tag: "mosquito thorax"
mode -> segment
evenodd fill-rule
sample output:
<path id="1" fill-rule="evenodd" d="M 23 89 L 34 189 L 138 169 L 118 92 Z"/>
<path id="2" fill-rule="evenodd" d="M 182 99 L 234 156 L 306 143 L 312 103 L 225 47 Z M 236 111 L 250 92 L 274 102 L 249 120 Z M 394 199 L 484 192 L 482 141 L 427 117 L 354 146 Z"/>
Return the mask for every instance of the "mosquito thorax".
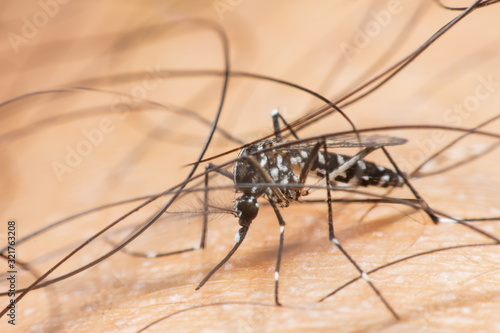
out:
<path id="1" fill-rule="evenodd" d="M 247 195 L 243 195 L 236 199 L 234 203 L 234 215 L 240 219 L 240 225 L 247 223 L 247 224 L 256 218 L 259 210 L 259 204 L 256 198 L 252 196 Z"/>
<path id="2" fill-rule="evenodd" d="M 300 173 L 300 163 L 303 162 L 302 156 L 300 160 L 294 157 L 300 152 L 295 149 L 293 152 L 285 148 L 277 149 L 272 149 L 281 142 L 275 138 L 263 140 L 255 143 L 241 150 L 239 155 L 240 161 L 235 162 L 234 173 L 234 182 L 238 190 L 247 195 L 257 197 L 266 194 L 268 198 L 283 207 L 287 207 L 290 201 L 298 200 L 297 189 L 292 186 L 299 183 L 299 178 L 296 172 Z M 280 198 L 275 193 L 270 187 L 262 186 L 267 183 L 285 186 L 279 187 L 279 191 L 284 195 Z M 307 151 L 301 151 L 307 158 Z M 252 156 L 253 162 L 249 160 L 248 156 Z"/>
<path id="3" fill-rule="evenodd" d="M 268 166 L 268 161 L 272 153 L 268 152 L 257 154 L 256 153 L 264 149 L 271 147 L 275 144 L 275 139 L 266 139 L 251 145 L 241 150 L 238 157 L 241 158 L 241 161 L 236 162 L 234 168 L 234 182 L 238 190 L 244 193 L 245 195 L 258 197 L 265 192 L 265 187 L 257 186 L 257 184 L 266 182 L 255 167 L 247 158 L 249 155 L 253 155 L 261 166 L 266 169 Z M 256 186 L 247 186 L 252 184 Z"/>

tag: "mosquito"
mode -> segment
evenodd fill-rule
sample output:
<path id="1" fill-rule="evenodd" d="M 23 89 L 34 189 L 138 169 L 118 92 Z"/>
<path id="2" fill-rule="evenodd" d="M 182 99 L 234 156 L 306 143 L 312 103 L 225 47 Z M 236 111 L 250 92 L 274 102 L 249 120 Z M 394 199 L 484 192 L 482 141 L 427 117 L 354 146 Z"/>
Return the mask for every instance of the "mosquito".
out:
<path id="1" fill-rule="evenodd" d="M 406 140 L 394 137 L 374 136 L 363 137 L 354 135 L 319 141 L 315 143 L 303 143 L 292 129 L 291 133 L 299 142 L 289 142 L 283 147 L 284 142 L 280 133 L 279 118 L 289 127 L 289 125 L 276 109 L 272 114 L 275 137 L 252 144 L 240 151 L 232 174 L 211 164 L 207 165 L 207 169 L 216 171 L 233 180 L 237 191 L 244 193 L 234 201 L 234 214 L 241 228 L 235 235 L 235 245 L 217 266 L 213 268 L 199 284 L 196 289 L 200 289 L 211 277 L 219 269 L 229 260 L 243 242 L 252 222 L 257 216 L 259 209 L 258 198 L 262 196 L 271 204 L 280 225 L 280 237 L 278 255 L 275 272 L 275 304 L 281 305 L 278 297 L 280 265 L 282 258 L 284 240 L 285 222 L 278 207 L 285 208 L 311 193 L 315 187 L 306 188 L 305 185 L 310 176 L 315 176 L 320 179 L 314 186 L 325 185 L 327 192 L 329 239 L 348 259 L 396 318 L 399 317 L 371 281 L 368 276 L 350 256 L 335 237 L 332 216 L 330 189 L 338 183 L 343 183 L 359 186 L 400 187 L 405 184 L 404 176 L 395 171 L 363 159 L 372 152 L 387 146 L 404 144 Z M 351 156 L 333 153 L 327 150 L 342 147 L 363 147 L 358 154 Z"/>

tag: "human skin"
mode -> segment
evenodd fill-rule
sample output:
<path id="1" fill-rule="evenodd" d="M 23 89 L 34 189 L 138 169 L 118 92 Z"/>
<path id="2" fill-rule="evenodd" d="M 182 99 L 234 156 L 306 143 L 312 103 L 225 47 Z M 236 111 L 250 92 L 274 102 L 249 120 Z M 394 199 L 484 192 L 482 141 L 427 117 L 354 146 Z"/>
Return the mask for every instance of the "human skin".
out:
<path id="1" fill-rule="evenodd" d="M 323 302 L 316 301 L 359 274 L 328 240 L 326 204 L 295 204 L 281 211 L 286 222 L 284 255 L 280 275 L 280 308 L 274 304 L 274 271 L 280 229 L 271 208 L 263 206 L 242 246 L 226 265 L 200 290 L 194 291 L 198 283 L 231 249 L 238 226 L 236 217 L 222 215 L 210 221 L 207 249 L 161 258 L 138 258 L 120 252 L 85 272 L 41 290 L 33 291 L 18 304 L 16 330 L 25 331 L 137 331 L 151 324 L 150 331 L 199 331 L 205 328 L 223 332 L 367 330 L 406 331 L 432 330 L 447 331 L 494 331 L 499 300 L 498 246 L 477 246 L 433 253 L 399 263 L 369 275 L 372 281 L 401 319 L 394 318 L 366 282 L 359 280 Z M 388 3 L 383 1 L 369 8 L 359 3 L 329 5 L 322 1 L 300 5 L 276 5 L 265 2 L 224 2 L 230 7 L 213 7 L 219 3 L 176 2 L 126 3 L 109 1 L 83 4 L 71 2 L 60 6 L 56 14 L 15 52 L 7 38 L 1 52 L 7 65 L 2 79 L 2 101 L 24 93 L 57 87 L 82 86 L 136 93 L 146 91 L 146 99 L 193 109 L 212 121 L 222 85 L 221 78 L 182 80 L 161 75 L 161 69 L 223 69 L 220 43 L 215 33 L 194 26 L 188 18 L 201 17 L 213 20 L 229 34 L 231 69 L 270 75 L 308 87 L 332 99 L 367 80 L 415 49 L 458 13 L 446 11 L 432 4 L 423 6 L 414 23 L 408 24 L 418 5 L 401 2 L 402 12 L 392 15 L 389 25 L 352 53 L 342 53 L 341 45 L 355 45 L 356 32 L 377 20 L 371 13 L 387 9 Z M 59 219 L 110 202 L 160 192 L 181 182 L 197 157 L 209 128 L 190 118 L 147 111 L 146 106 L 128 114 L 116 113 L 116 106 L 135 102 L 115 96 L 81 93 L 61 93 L 25 100 L 13 106 L 2 106 L 6 130 L 21 127 L 51 115 L 67 120 L 72 111 L 93 107 L 94 116 L 53 124 L 16 139 L 7 138 L 2 148 L 4 192 L 2 222 L 14 218 L 21 236 Z M 498 44 L 493 29 L 485 29 L 485 22 L 493 23 L 499 7 L 494 5 L 474 12 L 383 88 L 345 111 L 358 128 L 384 126 L 432 124 L 470 128 L 494 116 L 500 99 L 499 85 L 484 86 L 484 80 L 500 78 L 497 65 Z M 446 246 L 494 242 L 467 227 L 451 224 L 434 225 L 423 212 L 395 204 L 381 204 L 362 219 L 370 204 L 335 204 L 333 219 L 338 240 L 365 271 L 413 254 Z M 463 218 L 498 215 L 498 155 L 494 151 L 472 163 L 436 176 L 411 181 L 432 209 Z M 270 110 L 277 108 L 291 122 L 323 103 L 295 90 L 263 82 L 232 78 L 220 126 L 246 142 L 272 133 Z M 40 275 L 91 235 L 134 207 L 135 202 L 91 215 L 60 230 L 52 230 L 29 244 L 17 247 L 18 261 L 30 263 Z M 388 148 L 407 173 L 418 164 L 419 152 L 427 156 L 457 136 L 453 131 L 433 138 L 433 131 L 403 131 L 380 133 L 409 139 L 406 145 Z M 161 232 L 161 227 L 137 240 L 136 248 L 155 251 L 163 244 L 179 250 L 189 238 L 195 245 L 200 233 L 181 221 Z M 57 175 L 52 162 L 61 161 L 86 138 L 84 133 L 99 129 L 104 137 L 70 172 Z M 6 23 L 2 33 L 19 32 L 25 16 L 30 20 L 43 8 L 36 2 L 7 6 L 4 12 Z M 79 267 L 113 248 L 103 240 L 97 240 L 83 256 L 72 257 L 53 277 Z M 456 150 L 437 163 L 467 159 L 471 152 L 495 141 L 475 135 L 474 140 L 461 142 Z M 351 129 L 340 117 L 329 118 L 299 134 L 303 137 Z M 117 87 L 109 79 L 116 73 L 140 72 L 136 79 Z M 240 146 L 218 137 L 208 156 Z M 145 221 L 162 207 L 160 202 L 140 211 L 131 223 Z M 476 224 L 491 235 L 500 237 L 496 221 Z M 478 92 L 484 96 L 473 112 L 463 108 Z M 213 201 L 231 207 L 231 191 Z M 28 274 L 19 274 L 19 286 L 25 286 L 34 279 Z M 2 331 L 13 330 L 4 316 L 0 323 Z M 179 209 L 185 211 L 200 205 L 194 200 Z M 389 168 L 380 152 L 371 157 Z M 490 132 L 498 132 L 498 124 L 484 128 Z M 407 190 L 393 195 L 412 198 Z M 167 24 L 182 19 L 173 29 Z"/>

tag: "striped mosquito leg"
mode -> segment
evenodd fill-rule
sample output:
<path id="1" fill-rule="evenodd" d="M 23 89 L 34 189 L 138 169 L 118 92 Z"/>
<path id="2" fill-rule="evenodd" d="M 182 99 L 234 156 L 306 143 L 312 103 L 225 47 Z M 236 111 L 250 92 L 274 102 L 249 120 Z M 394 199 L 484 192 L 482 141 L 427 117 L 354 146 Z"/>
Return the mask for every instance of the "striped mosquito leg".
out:
<path id="1" fill-rule="evenodd" d="M 360 274 L 360 275 L 368 284 L 386 307 L 396 319 L 400 318 L 399 316 L 377 288 L 373 283 L 366 272 L 362 270 L 359 266 L 354 260 L 341 245 L 334 235 L 333 222 L 332 205 L 330 189 L 330 176 L 327 172 L 325 175 L 326 183 L 327 194 L 328 212 L 329 240 L 335 244 L 335 245 L 351 263 L 356 269 Z M 324 153 L 327 157 L 327 148 L 326 143 L 323 143 Z M 361 153 L 367 149 L 360 152 Z"/>
<path id="2" fill-rule="evenodd" d="M 206 172 L 204 182 L 204 193 L 203 214 L 203 218 L 202 233 L 200 242 L 199 246 L 194 247 L 172 252 L 164 253 L 159 253 L 150 251 L 146 253 L 142 253 L 128 250 L 125 247 L 122 251 L 127 254 L 132 256 L 141 257 L 152 258 L 169 256 L 187 252 L 195 251 L 200 249 L 204 249 L 206 242 L 207 231 L 208 221 L 208 186 L 209 174 Z M 217 169 L 213 171 L 217 171 L 221 174 L 232 179 L 232 174 L 225 170 Z M 208 162 L 205 168 L 205 171 L 218 167 Z M 115 243 L 108 240 L 111 245 L 115 247 L 119 245 Z"/>
<path id="3" fill-rule="evenodd" d="M 200 242 L 199 246 L 173 252 L 165 253 L 154 253 L 150 252 L 145 255 L 138 253 L 126 251 L 126 253 L 137 256 L 148 257 L 160 257 L 183 253 L 186 252 L 195 251 L 200 249 L 204 249 L 206 243 L 208 220 L 208 186 L 209 174 L 208 171 L 205 175 L 204 184 L 204 193 L 203 214 L 203 218 L 202 233 Z M 206 171 L 213 169 L 213 171 L 218 173 L 233 180 L 233 175 L 226 170 L 222 169 L 217 169 L 217 166 L 209 163 L 205 167 Z"/>
<path id="4" fill-rule="evenodd" d="M 398 167 L 388 152 L 384 147 L 383 150 L 385 154 L 397 173 L 402 177 L 405 183 L 412 192 L 416 198 L 420 203 L 421 207 L 432 220 L 435 224 L 440 223 L 452 221 L 454 223 L 458 223 L 496 242 L 496 243 L 500 243 L 500 239 L 491 234 L 473 226 L 467 223 L 463 220 L 458 218 L 448 217 L 450 218 L 440 218 L 435 214 L 433 209 L 429 207 L 426 201 L 421 197 Z"/>
<path id="5" fill-rule="evenodd" d="M 149 252 L 145 254 L 129 251 L 124 248 L 124 252 L 131 255 L 142 257 L 161 257 L 173 255 L 187 252 L 199 250 L 204 248 L 206 244 L 207 231 L 208 221 L 208 185 L 209 175 L 210 174 L 206 173 L 204 183 L 204 195 L 203 214 L 203 218 L 202 233 L 200 242 L 199 246 L 181 250 L 167 253 L 157 253 Z M 205 168 L 206 171 L 213 169 L 214 172 L 216 172 L 230 179 L 233 179 L 233 175 L 226 170 L 222 169 L 214 169 L 218 166 L 208 163 Z"/>
<path id="6" fill-rule="evenodd" d="M 326 184 L 327 197 L 328 211 L 328 216 L 329 236 L 329 240 L 332 241 L 335 239 L 334 233 L 333 220 L 332 204 L 330 179 L 328 172 L 325 174 Z M 324 156 L 328 156 L 326 142 L 323 142 L 323 144 Z"/>
<path id="7" fill-rule="evenodd" d="M 300 184 L 304 184 L 311 169 L 313 165 L 315 160 L 317 159 L 319 150 L 322 144 L 322 142 L 317 142 L 313 147 L 309 153 L 309 155 L 306 161 L 305 161 L 299 177 L 299 182 Z M 307 195 L 307 190 L 305 195 Z"/>
<path id="8" fill-rule="evenodd" d="M 284 118 L 279 112 L 277 109 L 271 110 L 271 114 L 273 122 L 273 127 L 275 134 L 275 136 L 278 142 L 283 142 L 282 136 L 280 130 L 279 123 L 279 119 L 280 119 L 294 137 L 298 140 L 299 138 L 296 133 L 290 126 Z"/>
<path id="9" fill-rule="evenodd" d="M 275 271 L 275 301 L 276 305 L 281 306 L 281 304 L 278 297 L 279 291 L 279 274 L 282 256 L 284 242 L 284 238 L 285 222 L 276 205 L 274 202 L 270 201 L 271 204 L 274 210 L 279 222 L 280 228 L 280 237 L 279 246 Z"/>
<path id="10" fill-rule="evenodd" d="M 249 222 L 247 225 L 243 225 L 236 234 L 235 239 L 235 244 L 228 254 L 222 259 L 220 263 L 211 270 L 199 284 L 195 289 L 195 290 L 199 290 L 217 271 L 219 269 L 229 260 L 239 247 L 243 241 L 248 231 L 250 224 Z"/>
<path id="11" fill-rule="evenodd" d="M 440 219 L 440 218 L 435 215 L 433 210 L 431 209 L 427 203 L 419 194 L 416 190 L 411 184 L 408 180 L 406 176 L 401 171 L 388 152 L 385 147 L 381 147 L 384 153 L 388 159 L 391 164 L 393 165 L 394 169 L 403 180 L 407 187 L 408 187 L 415 197 L 419 201 L 422 208 L 435 224 L 439 223 Z"/>
<path id="12" fill-rule="evenodd" d="M 204 192 L 203 215 L 203 220 L 202 233 L 200 242 L 199 249 L 204 249 L 206 242 L 207 229 L 208 221 L 208 188 L 209 174 L 210 173 L 206 172 L 204 182 Z M 226 170 L 222 169 L 215 169 L 215 171 L 221 174 L 230 179 L 233 179 L 233 175 Z M 208 163 L 205 167 L 205 172 L 218 166 Z"/>

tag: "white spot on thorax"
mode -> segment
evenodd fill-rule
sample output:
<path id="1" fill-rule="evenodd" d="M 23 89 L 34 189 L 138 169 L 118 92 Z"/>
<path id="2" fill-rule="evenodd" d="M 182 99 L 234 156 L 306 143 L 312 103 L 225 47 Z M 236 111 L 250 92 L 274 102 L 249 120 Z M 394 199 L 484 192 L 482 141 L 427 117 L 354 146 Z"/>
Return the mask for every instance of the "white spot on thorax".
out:
<path id="1" fill-rule="evenodd" d="M 261 158 L 260 163 L 261 167 L 264 167 L 267 163 L 267 158 L 266 154 L 262 153 L 260 155 Z"/>
<path id="2" fill-rule="evenodd" d="M 288 171 L 288 167 L 284 165 L 283 164 L 283 157 L 281 155 L 277 155 L 276 160 L 277 158 L 277 165 L 279 169 L 280 170 L 284 172 L 286 172 Z"/>
<path id="3" fill-rule="evenodd" d="M 319 163 L 323 164 L 324 166 L 326 163 L 325 158 L 323 154 L 321 153 L 318 154 L 318 159 Z"/>
<path id="4" fill-rule="evenodd" d="M 299 156 L 295 156 L 297 157 L 291 157 L 290 159 L 290 163 L 295 165 L 300 163 L 302 162 L 302 158 Z"/>
<path id="5" fill-rule="evenodd" d="M 272 168 L 271 168 L 270 172 L 271 176 L 274 181 L 278 181 L 279 175 L 279 173 L 278 168 L 274 167 Z"/>

